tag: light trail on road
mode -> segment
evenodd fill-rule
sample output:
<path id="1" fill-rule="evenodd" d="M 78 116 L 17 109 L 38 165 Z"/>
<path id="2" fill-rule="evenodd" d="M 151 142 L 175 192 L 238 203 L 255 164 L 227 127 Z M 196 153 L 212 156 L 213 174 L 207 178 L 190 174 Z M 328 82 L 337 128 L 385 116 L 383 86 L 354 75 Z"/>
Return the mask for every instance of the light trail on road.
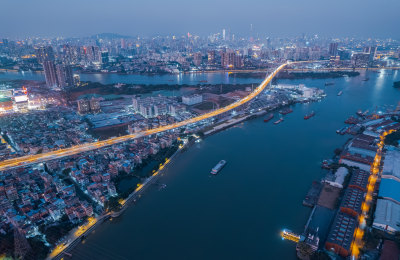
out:
<path id="1" fill-rule="evenodd" d="M 114 137 L 106 140 L 78 145 L 41 154 L 29 155 L 6 160 L 0 162 L 0 171 L 3 170 L 34 164 L 65 157 L 80 153 L 89 151 L 120 143 L 138 138 L 155 134 L 167 131 L 208 119 L 232 110 L 250 101 L 260 94 L 277 74 L 280 71 L 288 65 L 296 62 L 288 62 L 281 65 L 276 69 L 267 77 L 264 80 L 254 91 L 247 96 L 229 105 L 199 116 L 169 125 L 156 128 L 132 134 L 130 134 L 118 137 Z"/>

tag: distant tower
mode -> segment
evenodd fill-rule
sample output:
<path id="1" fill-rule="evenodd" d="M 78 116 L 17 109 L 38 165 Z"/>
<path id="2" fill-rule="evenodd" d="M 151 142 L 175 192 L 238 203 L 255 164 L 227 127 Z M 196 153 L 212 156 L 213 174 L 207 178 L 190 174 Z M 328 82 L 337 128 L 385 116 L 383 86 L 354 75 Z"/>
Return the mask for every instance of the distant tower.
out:
<path id="1" fill-rule="evenodd" d="M 226 38 L 226 31 L 224 28 L 222 31 L 222 38 L 225 42 Z"/>
<path id="2" fill-rule="evenodd" d="M 26 238 L 21 234 L 20 230 L 16 227 L 14 227 L 14 254 L 17 259 L 24 259 L 31 250 L 31 248 Z M 26 258 L 27 260 L 29 257 Z"/>
<path id="3" fill-rule="evenodd" d="M 121 49 L 126 49 L 126 44 L 125 39 L 121 38 Z"/>
<path id="4" fill-rule="evenodd" d="M 254 24 L 250 24 L 250 39 L 249 37 L 250 42 L 253 42 L 254 40 L 253 25 Z"/>
<path id="5" fill-rule="evenodd" d="M 55 59 L 54 53 L 52 47 L 50 46 L 44 46 L 46 47 L 41 47 L 38 49 L 36 49 L 36 56 L 38 63 L 43 64 L 44 61 L 54 61 Z"/>
<path id="6" fill-rule="evenodd" d="M 335 56 L 337 55 L 338 43 L 330 43 L 329 48 L 329 55 L 331 56 Z"/>
<path id="7" fill-rule="evenodd" d="M 366 46 L 368 47 L 364 47 L 364 53 L 369 53 L 369 61 L 371 62 L 375 59 L 377 48 L 376 46 Z"/>

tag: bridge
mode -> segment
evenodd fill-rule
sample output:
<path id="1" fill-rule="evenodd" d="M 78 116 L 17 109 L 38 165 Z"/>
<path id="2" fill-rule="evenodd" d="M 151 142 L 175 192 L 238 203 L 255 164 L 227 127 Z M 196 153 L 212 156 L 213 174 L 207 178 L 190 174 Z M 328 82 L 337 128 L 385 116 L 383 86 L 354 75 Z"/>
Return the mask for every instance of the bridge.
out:
<path id="1" fill-rule="evenodd" d="M 277 74 L 288 65 L 297 62 L 288 62 L 281 65 L 277 68 L 269 75 L 264 80 L 256 89 L 247 96 L 229 105 L 199 116 L 172 124 L 136 133 L 112 138 L 106 140 L 83 144 L 39 154 L 23 156 L 6 160 L 0 162 L 0 171 L 17 167 L 26 166 L 51 160 L 65 157 L 84 152 L 93 150 L 134 139 L 159 133 L 175 129 L 217 116 L 237 108 L 250 101 L 260 94 Z"/>

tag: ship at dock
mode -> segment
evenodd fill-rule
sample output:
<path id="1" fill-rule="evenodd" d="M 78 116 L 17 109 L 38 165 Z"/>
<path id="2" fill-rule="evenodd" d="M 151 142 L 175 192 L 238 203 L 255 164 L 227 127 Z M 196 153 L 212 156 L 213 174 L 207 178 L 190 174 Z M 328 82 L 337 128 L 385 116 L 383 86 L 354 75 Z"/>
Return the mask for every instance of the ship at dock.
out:
<path id="1" fill-rule="evenodd" d="M 325 86 L 330 86 L 336 84 L 333 82 L 327 82 L 326 81 Z"/>
<path id="2" fill-rule="evenodd" d="M 280 123 L 285 120 L 282 118 L 281 118 L 273 123 L 275 124 L 275 125 Z"/>
<path id="3" fill-rule="evenodd" d="M 213 167 L 210 173 L 213 175 L 215 175 L 225 166 L 226 162 L 225 160 L 221 160 L 214 168 Z"/>
<path id="4" fill-rule="evenodd" d="M 280 114 L 285 115 L 293 112 L 294 111 L 290 108 L 286 109 L 279 111 Z"/>
<path id="5" fill-rule="evenodd" d="M 343 93 L 343 91 L 339 91 L 337 94 L 337 96 L 341 96 Z"/>
<path id="6" fill-rule="evenodd" d="M 307 120 L 314 116 L 315 116 L 315 112 L 313 110 L 311 113 L 304 116 L 304 120 Z"/>
<path id="7" fill-rule="evenodd" d="M 269 122 L 274 116 L 272 113 L 268 115 L 269 116 L 265 118 L 264 121 L 265 122 Z"/>

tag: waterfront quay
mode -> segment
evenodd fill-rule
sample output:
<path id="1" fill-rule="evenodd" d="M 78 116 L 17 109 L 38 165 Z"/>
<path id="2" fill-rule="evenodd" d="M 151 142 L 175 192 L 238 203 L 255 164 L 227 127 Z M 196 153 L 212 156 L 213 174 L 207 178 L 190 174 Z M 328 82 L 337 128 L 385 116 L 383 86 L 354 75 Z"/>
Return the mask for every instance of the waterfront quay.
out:
<path id="1" fill-rule="evenodd" d="M 394 232 L 398 229 L 391 224 L 398 219 L 400 210 L 397 197 L 393 192 L 393 186 L 399 186 L 398 171 L 400 159 L 400 150 L 393 145 L 394 140 L 400 140 L 399 135 L 391 135 L 400 129 L 400 109 L 377 114 L 356 113 L 361 119 L 356 121 L 360 130 L 350 139 L 346 143 L 341 150 L 336 150 L 334 159 L 324 161 L 321 166 L 326 172 L 321 181 L 314 181 L 311 188 L 303 202 L 304 206 L 311 207 L 312 211 L 301 235 L 294 234 L 289 236 L 283 230 L 282 237 L 296 242 L 297 256 L 301 259 L 308 259 L 313 256 L 329 255 L 333 257 L 338 256 L 344 258 L 353 257 L 357 259 L 361 257 L 377 257 L 382 254 L 385 249 L 382 240 L 386 243 L 392 243 Z M 394 179 L 392 186 L 382 184 Z M 390 143 L 385 143 L 385 138 L 389 135 L 391 139 Z M 386 206 L 391 203 L 391 210 Z M 346 120 L 347 124 L 354 121 Z M 383 199 L 381 194 L 387 194 Z M 296 240 L 291 238 L 298 236 Z"/>

